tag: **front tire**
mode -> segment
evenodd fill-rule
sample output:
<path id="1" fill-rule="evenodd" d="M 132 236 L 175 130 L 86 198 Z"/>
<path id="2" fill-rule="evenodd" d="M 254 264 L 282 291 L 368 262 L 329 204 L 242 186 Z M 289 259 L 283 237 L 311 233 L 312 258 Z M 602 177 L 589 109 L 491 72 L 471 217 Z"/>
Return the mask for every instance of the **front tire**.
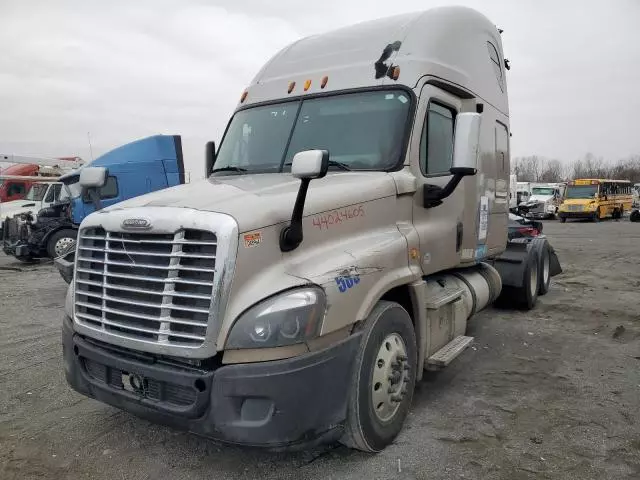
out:
<path id="1" fill-rule="evenodd" d="M 68 248 L 76 241 L 77 231 L 70 229 L 62 229 L 51 236 L 47 242 L 47 253 L 49 257 L 54 259 L 66 253 Z"/>
<path id="2" fill-rule="evenodd" d="M 562 223 L 566 223 L 566 219 L 567 221 L 566 217 L 560 217 L 561 224 Z"/>
<path id="3" fill-rule="evenodd" d="M 401 431 L 412 401 L 417 369 L 417 351 L 415 331 L 410 317 L 406 310 L 397 303 L 380 300 L 362 326 L 363 331 L 362 338 L 354 366 L 349 394 L 345 432 L 341 441 L 346 446 L 367 452 L 379 452 L 392 442 Z"/>

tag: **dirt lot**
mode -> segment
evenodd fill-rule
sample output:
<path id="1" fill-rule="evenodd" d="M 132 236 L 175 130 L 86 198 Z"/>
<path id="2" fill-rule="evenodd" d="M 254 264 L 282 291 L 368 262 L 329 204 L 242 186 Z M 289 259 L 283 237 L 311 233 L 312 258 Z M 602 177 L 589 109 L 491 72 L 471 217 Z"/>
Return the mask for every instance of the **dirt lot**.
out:
<path id="1" fill-rule="evenodd" d="M 298 454 L 276 454 L 221 446 L 196 437 L 151 424 L 71 392 L 65 383 L 61 362 L 60 329 L 66 285 L 50 265 L 25 267 L 0 256 L 0 443 L 0 479 L 15 479 L 276 479 L 522 479 L 640 479 L 640 231 L 640 226 L 628 222 L 562 223 L 546 222 L 545 230 L 559 254 L 565 272 L 554 279 L 551 290 L 528 315 L 511 311 L 487 310 L 475 318 L 472 330 L 476 342 L 445 371 L 430 376 L 418 386 L 408 423 L 396 443 L 374 457 L 332 446 Z M 7 270 L 6 267 L 22 267 L 24 271 Z"/>

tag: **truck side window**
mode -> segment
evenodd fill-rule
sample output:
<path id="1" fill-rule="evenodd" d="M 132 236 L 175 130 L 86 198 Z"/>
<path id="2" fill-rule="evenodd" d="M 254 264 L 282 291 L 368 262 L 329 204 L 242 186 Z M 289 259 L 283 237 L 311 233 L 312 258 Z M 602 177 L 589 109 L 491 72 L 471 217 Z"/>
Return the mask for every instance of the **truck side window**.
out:
<path id="1" fill-rule="evenodd" d="M 50 185 L 44 200 L 45 203 L 53 203 L 56 197 L 55 190 L 56 185 Z"/>
<path id="2" fill-rule="evenodd" d="M 109 176 L 104 186 L 100 188 L 99 194 L 101 200 L 115 198 L 118 196 L 118 185 L 116 177 L 112 176 Z M 91 203 L 91 198 L 88 193 L 86 189 L 83 192 L 83 202 L 87 203 Z"/>
<path id="3" fill-rule="evenodd" d="M 10 183 L 7 189 L 7 196 L 20 195 L 24 195 L 26 190 L 25 185 L 24 183 Z"/>
<path id="4" fill-rule="evenodd" d="M 116 198 L 118 195 L 118 186 L 116 177 L 110 175 L 107 179 L 106 183 L 100 190 L 100 199 L 107 199 Z"/>
<path id="5" fill-rule="evenodd" d="M 509 137 L 507 127 L 503 124 L 499 122 L 496 122 L 495 137 L 495 160 L 499 172 L 506 173 L 507 169 L 507 161 L 509 154 Z"/>
<path id="6" fill-rule="evenodd" d="M 422 173 L 426 175 L 439 174 L 449 174 L 449 170 L 452 166 L 453 152 L 454 120 L 455 114 L 453 110 L 434 102 L 430 102 L 428 107 L 427 116 L 423 129 L 420 146 L 420 164 Z"/>

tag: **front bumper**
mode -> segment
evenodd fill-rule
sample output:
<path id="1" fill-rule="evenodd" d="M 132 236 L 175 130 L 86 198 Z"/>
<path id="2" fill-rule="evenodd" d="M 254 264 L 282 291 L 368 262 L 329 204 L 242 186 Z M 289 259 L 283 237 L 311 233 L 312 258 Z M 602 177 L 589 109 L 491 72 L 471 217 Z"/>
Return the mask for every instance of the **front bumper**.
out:
<path id="1" fill-rule="evenodd" d="M 152 421 L 228 443 L 277 449 L 298 447 L 339 439 L 345 418 L 352 366 L 360 340 L 360 335 L 354 335 L 340 343 L 324 350 L 289 359 L 248 364 L 228 365 L 210 370 L 160 363 L 153 356 L 138 352 L 127 352 L 86 339 L 73 332 L 70 318 L 65 318 L 62 331 L 64 365 L 66 378 L 73 389 L 85 395 Z"/>
<path id="2" fill-rule="evenodd" d="M 596 215 L 596 211 L 562 211 L 558 213 L 559 218 L 576 219 L 593 219 Z"/>
<path id="3" fill-rule="evenodd" d="M 71 252 L 71 253 L 64 257 L 59 257 L 54 260 L 54 265 L 59 272 L 61 276 L 68 284 L 72 281 L 74 272 L 74 267 L 75 253 Z"/>
<path id="4" fill-rule="evenodd" d="M 32 248 L 29 244 L 23 241 L 18 241 L 13 243 L 7 242 L 3 242 L 3 250 L 6 255 L 10 255 L 19 258 L 29 258 L 36 255 Z"/>
<path id="5" fill-rule="evenodd" d="M 545 219 L 553 216 L 556 214 L 553 212 L 530 212 L 529 214 L 531 218 L 538 219 Z"/>

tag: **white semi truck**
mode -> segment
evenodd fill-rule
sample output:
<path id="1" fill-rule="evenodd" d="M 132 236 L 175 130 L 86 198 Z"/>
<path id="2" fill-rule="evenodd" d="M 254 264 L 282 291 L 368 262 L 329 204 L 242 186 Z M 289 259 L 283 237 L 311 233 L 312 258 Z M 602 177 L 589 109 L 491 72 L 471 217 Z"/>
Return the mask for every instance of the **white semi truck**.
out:
<path id="1" fill-rule="evenodd" d="M 410 407 L 414 388 L 425 370 L 444 368 L 474 340 L 466 332 L 470 318 L 496 300 L 504 289 L 525 308 L 532 308 L 559 265 L 544 238 L 516 243 L 507 242 L 509 179 L 509 112 L 502 45 L 499 31 L 486 17 L 469 8 L 445 7 L 368 22 L 300 40 L 280 51 L 261 69 L 243 94 L 218 149 L 208 144 L 205 180 L 138 197 L 89 215 L 80 226 L 73 279 L 67 295 L 62 337 L 66 379 L 80 393 L 154 421 L 234 444 L 281 448 L 335 440 L 370 453 L 381 450 L 399 434 Z M 89 188 L 95 183 L 89 168 L 80 183 Z"/>

